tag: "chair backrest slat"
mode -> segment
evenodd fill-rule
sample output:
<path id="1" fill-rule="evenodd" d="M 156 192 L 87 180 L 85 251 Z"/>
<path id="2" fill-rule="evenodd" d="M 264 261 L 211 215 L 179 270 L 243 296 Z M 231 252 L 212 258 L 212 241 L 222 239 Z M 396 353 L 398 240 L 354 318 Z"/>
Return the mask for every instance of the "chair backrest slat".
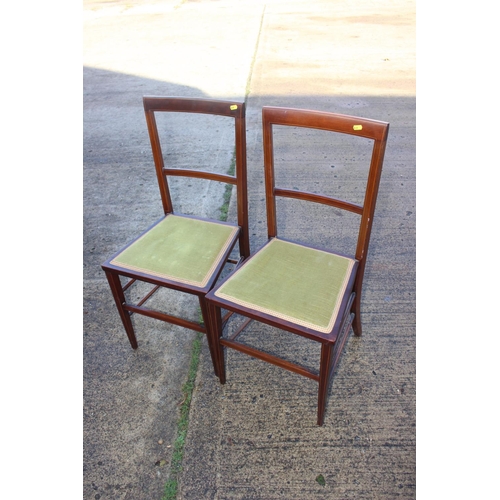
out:
<path id="1" fill-rule="evenodd" d="M 197 178 L 216 181 L 231 184 L 236 185 L 237 181 L 236 177 L 229 175 L 199 170 L 183 169 L 177 168 L 173 169 L 167 168 L 163 168 L 163 172 L 165 175 L 186 177 Z"/>
<path id="2" fill-rule="evenodd" d="M 363 207 L 355 204 L 331 197 L 308 192 L 284 189 L 275 187 L 274 192 L 274 196 L 286 197 L 324 204 L 330 206 L 340 208 L 344 210 L 353 212 L 361 215 L 363 211 Z"/>

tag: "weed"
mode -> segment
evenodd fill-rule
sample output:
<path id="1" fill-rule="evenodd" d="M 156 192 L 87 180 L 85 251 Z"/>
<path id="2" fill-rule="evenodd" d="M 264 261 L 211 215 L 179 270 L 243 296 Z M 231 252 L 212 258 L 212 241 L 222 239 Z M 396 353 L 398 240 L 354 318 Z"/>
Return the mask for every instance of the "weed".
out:
<path id="1" fill-rule="evenodd" d="M 177 427 L 177 437 L 174 443 L 174 447 L 170 467 L 170 476 L 165 486 L 162 500 L 173 500 L 177 497 L 178 481 L 178 476 L 182 469 L 182 462 L 184 454 L 185 439 L 187 434 L 189 418 L 189 411 L 196 377 L 198 369 L 203 334 L 198 332 L 193 343 L 190 365 L 187 380 L 182 388 L 182 393 L 183 399 L 180 408 L 180 415 Z"/>
<path id="2" fill-rule="evenodd" d="M 219 219 L 225 222 L 227 221 L 228 215 L 229 204 L 231 197 L 232 193 L 233 185 L 227 183 L 223 196 L 223 203 L 219 210 L 220 210 L 220 215 Z M 235 175 L 236 155 L 236 151 L 234 150 L 230 166 L 227 173 L 230 175 Z"/>

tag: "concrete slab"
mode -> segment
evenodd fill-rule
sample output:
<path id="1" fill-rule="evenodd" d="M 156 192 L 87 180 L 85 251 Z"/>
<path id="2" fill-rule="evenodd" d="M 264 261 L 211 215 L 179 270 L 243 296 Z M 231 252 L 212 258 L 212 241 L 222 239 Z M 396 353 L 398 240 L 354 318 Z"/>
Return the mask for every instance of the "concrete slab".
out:
<path id="1" fill-rule="evenodd" d="M 215 389 L 209 358 L 204 355 L 193 406 L 184 470 L 180 490 L 182 499 L 211 498 L 237 499 L 372 498 L 415 498 L 415 326 L 414 322 L 415 206 L 415 116 L 414 31 L 413 4 L 368 3 L 292 2 L 267 3 L 252 76 L 248 101 L 250 211 L 252 246 L 254 250 L 266 240 L 263 182 L 260 109 L 264 104 L 335 111 L 389 121 L 391 128 L 374 227 L 363 300 L 365 333 L 361 339 L 351 339 L 331 389 L 325 424 L 321 429 L 316 426 L 316 383 L 232 351 L 227 352 L 227 384 Z M 284 206 L 283 220 L 288 237 L 299 239 L 306 234 L 320 245 L 335 234 L 335 219 L 330 225 L 323 210 L 310 211 Z M 285 352 L 291 359 L 308 360 L 314 368 L 319 353 L 305 343 L 258 324 L 251 325 L 247 340 L 255 347 L 265 343 L 272 352 Z M 317 162 L 313 181 L 304 170 L 303 162 L 296 163 L 308 146 L 306 142 L 282 147 L 289 157 L 281 174 L 283 183 L 326 187 L 341 178 L 332 178 L 328 163 Z M 314 145 L 316 151 L 330 150 L 320 141 Z M 353 183 L 351 170 L 343 189 Z M 316 480 L 321 476 L 326 480 L 324 486 Z"/>
<path id="2" fill-rule="evenodd" d="M 92 0 L 84 3 L 84 340 L 84 499 L 120 498 L 143 499 L 160 498 L 167 478 L 182 394 L 181 388 L 186 378 L 195 333 L 143 318 L 135 318 L 139 345 L 137 353 L 130 348 L 112 300 L 108 285 L 100 268 L 101 263 L 162 215 L 161 205 L 142 106 L 142 95 L 209 96 L 243 100 L 260 25 L 261 13 L 248 3 L 240 5 L 237 13 L 246 19 L 244 28 L 239 27 L 228 2 L 216 4 L 163 1 L 104 2 Z M 173 114 L 158 125 L 170 147 L 165 152 L 168 160 L 183 167 L 181 151 L 189 150 L 192 167 L 205 166 L 224 173 L 229 169 L 234 148 L 234 137 L 230 120 L 202 117 L 196 124 L 197 135 L 191 136 L 192 127 Z M 174 202 L 180 211 L 218 217 L 225 187 L 213 183 L 210 189 L 195 180 L 183 186 L 174 180 Z M 157 296 L 169 305 L 168 312 L 197 320 L 197 307 L 178 296 L 175 300 Z M 181 200 L 177 195 L 177 187 L 186 188 L 188 196 Z"/>
<path id="3" fill-rule="evenodd" d="M 372 236 L 363 301 L 364 337 L 350 340 L 331 389 L 324 427 L 315 426 L 316 383 L 233 352 L 228 354 L 228 383 L 221 387 L 213 374 L 205 341 L 193 400 L 178 498 L 193 499 L 415 498 L 415 2 L 332 2 L 321 0 L 258 1 L 254 2 L 164 1 L 103 2 L 88 0 L 84 3 L 84 410 L 84 499 L 160 499 L 166 482 L 183 382 L 186 377 L 193 333 L 138 317 L 139 351 L 133 352 L 128 343 L 99 264 L 162 213 L 141 103 L 142 94 L 244 98 L 248 90 L 247 125 L 251 243 L 253 251 L 266 239 L 264 208 L 260 111 L 264 104 L 336 111 L 390 121 L 391 129 Z M 333 235 L 323 213 L 284 207 L 284 223 L 293 238 L 308 229 L 321 243 Z M 253 340 L 315 362 L 315 347 L 254 323 L 248 333 Z M 319 178 L 311 179 L 294 159 L 302 155 L 309 143 L 297 143 L 297 154 L 285 140 L 282 151 L 288 155 L 283 182 L 331 185 L 330 156 L 319 167 Z M 209 157 L 216 169 L 227 170 L 232 145 L 218 142 L 210 151 L 198 147 L 194 158 Z M 200 207 L 207 214 L 216 214 L 221 192 L 202 192 L 203 200 L 194 197 L 200 190 L 194 187 L 187 211 Z M 346 180 L 342 188 L 354 193 L 354 180 L 341 171 L 337 159 L 331 163 Z M 185 137 L 165 125 L 172 141 L 180 147 Z M 188 303 L 173 301 L 179 312 L 188 314 Z M 317 154 L 323 144 L 320 137 L 314 147 Z M 339 234 L 346 246 L 351 236 Z"/>

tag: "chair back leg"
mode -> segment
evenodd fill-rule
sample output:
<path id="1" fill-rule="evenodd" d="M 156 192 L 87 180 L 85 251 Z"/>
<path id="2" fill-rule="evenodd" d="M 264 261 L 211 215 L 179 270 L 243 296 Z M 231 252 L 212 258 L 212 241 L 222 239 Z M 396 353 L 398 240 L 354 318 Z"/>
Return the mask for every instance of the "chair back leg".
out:
<path id="1" fill-rule="evenodd" d="M 319 374 L 318 404 L 317 413 L 317 424 L 321 427 L 323 424 L 328 390 L 331 370 L 330 370 L 332 359 L 332 353 L 334 344 L 322 344 Z"/>
<path id="2" fill-rule="evenodd" d="M 362 335 L 361 312 L 361 303 L 360 305 L 361 299 L 360 294 L 357 293 L 352 305 L 351 312 L 354 313 L 354 319 L 353 317 L 352 327 L 354 334 L 358 337 Z"/>
<path id="3" fill-rule="evenodd" d="M 124 309 L 123 305 L 126 301 L 120 279 L 118 274 L 107 271 L 105 273 L 115 301 L 116 305 L 124 326 L 127 335 L 132 348 L 137 350 L 138 345 L 129 311 Z"/>

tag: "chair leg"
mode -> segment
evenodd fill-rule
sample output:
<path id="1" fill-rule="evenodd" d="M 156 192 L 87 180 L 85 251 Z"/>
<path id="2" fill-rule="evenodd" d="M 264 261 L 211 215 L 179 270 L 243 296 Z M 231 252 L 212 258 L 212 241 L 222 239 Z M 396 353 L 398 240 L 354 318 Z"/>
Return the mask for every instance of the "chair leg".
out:
<path id="1" fill-rule="evenodd" d="M 330 378 L 330 367 L 332 360 L 333 344 L 322 344 L 321 353 L 319 376 L 318 402 L 317 423 L 321 427 L 324 421 L 324 416 L 328 391 Z"/>
<path id="2" fill-rule="evenodd" d="M 214 351 L 214 364 L 217 364 L 216 374 L 219 378 L 221 384 L 224 384 L 226 380 L 225 364 L 224 357 L 224 349 L 220 341 L 222 334 L 222 326 L 221 309 L 207 302 L 208 314 L 210 318 L 210 323 L 207 328 L 207 336 L 210 342 L 212 343 Z"/>
<path id="3" fill-rule="evenodd" d="M 130 313 L 123 308 L 123 304 L 126 302 L 119 276 L 117 274 L 107 271 L 105 271 L 106 276 L 112 292 L 119 313 L 126 331 L 130 344 L 133 349 L 137 349 L 138 345 L 130 315 Z"/>
<path id="4" fill-rule="evenodd" d="M 207 341 L 213 365 L 215 375 L 218 376 L 219 369 L 218 364 L 218 360 L 217 355 L 216 346 L 213 341 L 212 335 L 209 334 L 211 329 L 210 324 L 211 318 L 208 309 L 207 302 L 203 296 L 199 296 L 199 301 L 206 332 Z"/>
<path id="5" fill-rule="evenodd" d="M 362 336 L 361 313 L 361 300 L 360 293 L 356 293 L 353 304 L 351 308 L 351 312 L 355 314 L 353 319 L 352 326 L 353 331 L 356 336 Z"/>

